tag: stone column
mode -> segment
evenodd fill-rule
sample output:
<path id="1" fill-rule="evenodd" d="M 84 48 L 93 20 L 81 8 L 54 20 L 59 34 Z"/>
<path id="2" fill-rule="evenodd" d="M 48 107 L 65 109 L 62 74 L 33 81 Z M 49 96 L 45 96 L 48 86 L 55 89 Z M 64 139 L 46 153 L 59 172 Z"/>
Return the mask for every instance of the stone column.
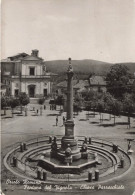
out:
<path id="1" fill-rule="evenodd" d="M 58 157 L 66 158 L 65 152 L 68 147 L 71 149 L 71 155 L 73 160 L 77 160 L 77 159 L 81 158 L 80 148 L 79 150 L 77 140 L 74 136 L 74 129 L 73 112 L 73 75 L 74 75 L 72 66 L 71 65 L 71 58 L 69 58 L 69 66 L 67 72 L 68 81 L 67 82 L 67 106 L 67 121 L 65 123 L 65 134 L 62 138 L 61 143 L 61 147 L 59 151 L 58 152 Z"/>
<path id="2" fill-rule="evenodd" d="M 67 120 L 72 120 L 73 122 L 73 74 L 74 76 L 73 70 L 71 66 L 71 58 L 69 58 L 69 67 L 67 73 L 68 80 L 67 83 Z"/>
<path id="3" fill-rule="evenodd" d="M 67 72 L 67 78 L 68 76 L 67 83 L 67 120 L 65 124 L 65 136 L 71 138 L 71 137 L 74 138 L 74 128 L 73 113 L 73 75 L 74 75 L 72 66 L 71 65 L 71 58 L 69 58 L 69 66 Z"/>

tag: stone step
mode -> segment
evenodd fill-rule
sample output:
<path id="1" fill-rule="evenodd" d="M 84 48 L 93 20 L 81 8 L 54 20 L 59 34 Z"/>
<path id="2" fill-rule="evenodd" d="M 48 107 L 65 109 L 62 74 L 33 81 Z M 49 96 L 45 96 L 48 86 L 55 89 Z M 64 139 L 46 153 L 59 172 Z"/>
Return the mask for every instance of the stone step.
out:
<path id="1" fill-rule="evenodd" d="M 37 104 L 39 99 L 40 98 L 30 98 L 30 103 L 33 104 Z"/>

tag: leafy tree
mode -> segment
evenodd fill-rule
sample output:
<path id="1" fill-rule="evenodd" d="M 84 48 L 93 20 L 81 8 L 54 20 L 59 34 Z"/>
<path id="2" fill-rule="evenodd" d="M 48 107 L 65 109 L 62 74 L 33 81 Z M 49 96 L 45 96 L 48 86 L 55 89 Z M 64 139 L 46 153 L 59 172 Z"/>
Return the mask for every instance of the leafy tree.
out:
<path id="1" fill-rule="evenodd" d="M 13 110 L 15 107 L 20 105 L 20 102 L 18 98 L 11 98 L 10 103 L 10 105 L 12 109 L 12 118 L 13 116 Z"/>
<path id="2" fill-rule="evenodd" d="M 4 115 L 6 115 L 6 107 L 9 106 L 10 106 L 10 97 L 4 96 L 2 96 L 1 99 L 1 108 L 4 109 Z"/>
<path id="3" fill-rule="evenodd" d="M 59 106 L 63 105 L 63 100 L 64 96 L 63 95 L 59 95 L 55 100 L 55 104 L 57 105 L 61 105 Z"/>
<path id="4" fill-rule="evenodd" d="M 134 97 L 130 94 L 125 93 L 127 94 L 124 95 L 123 106 L 123 111 L 127 112 L 128 116 L 128 121 L 129 127 L 130 129 L 130 118 L 131 114 L 135 111 L 135 104 L 133 98 Z"/>
<path id="5" fill-rule="evenodd" d="M 21 110 L 21 114 L 22 112 L 22 106 L 23 106 L 27 105 L 30 101 L 29 98 L 25 92 L 22 92 L 18 95 L 20 96 L 18 97 L 20 102 Z"/>
<path id="6" fill-rule="evenodd" d="M 45 98 L 40 98 L 38 101 L 39 104 L 43 105 L 45 101 Z"/>
<path id="7" fill-rule="evenodd" d="M 129 70 L 127 66 L 119 64 L 116 64 L 112 66 L 110 71 L 108 72 L 106 77 L 107 85 L 107 91 L 113 95 L 114 95 L 115 98 L 120 98 L 124 95 L 123 94 L 127 92 L 128 88 L 127 84 L 128 84 L 129 79 L 131 76 L 129 72 Z"/>
<path id="8" fill-rule="evenodd" d="M 104 108 L 110 115 L 110 121 L 111 119 L 111 112 L 112 106 L 112 102 L 114 99 L 114 97 L 108 92 L 106 93 L 104 93 L 102 99 L 103 97 L 104 104 Z"/>
<path id="9" fill-rule="evenodd" d="M 4 109 L 4 115 L 6 115 L 6 111 L 7 103 L 6 98 L 7 97 L 3 96 L 1 98 L 1 108 Z"/>
<path id="10" fill-rule="evenodd" d="M 95 98 L 91 103 L 91 108 L 92 108 L 94 112 L 94 116 L 95 116 L 95 112 L 97 108 L 97 100 Z"/>
<path id="11" fill-rule="evenodd" d="M 92 101 L 95 95 L 95 92 L 93 91 L 85 91 L 87 92 L 83 92 L 83 96 L 85 101 Z"/>
<path id="12" fill-rule="evenodd" d="M 120 115 L 122 108 L 122 103 L 116 99 L 112 98 L 111 101 L 110 103 L 109 101 L 109 105 L 111 112 L 114 116 L 114 126 L 116 123 L 115 122 L 116 116 Z"/>
<path id="13" fill-rule="evenodd" d="M 99 111 L 100 115 L 100 123 L 101 121 L 101 114 L 104 110 L 105 106 L 104 101 L 103 99 L 99 99 L 97 103 L 97 110 Z M 103 121 L 103 118 L 102 119 Z"/>

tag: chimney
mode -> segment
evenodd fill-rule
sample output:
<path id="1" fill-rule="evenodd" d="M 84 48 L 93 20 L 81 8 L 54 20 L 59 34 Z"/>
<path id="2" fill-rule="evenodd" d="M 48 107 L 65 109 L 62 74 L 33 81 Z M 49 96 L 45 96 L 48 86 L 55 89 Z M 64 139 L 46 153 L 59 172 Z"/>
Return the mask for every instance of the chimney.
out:
<path id="1" fill-rule="evenodd" d="M 38 57 L 39 50 L 35 50 L 37 49 L 33 50 L 32 51 L 31 55 L 37 57 Z"/>

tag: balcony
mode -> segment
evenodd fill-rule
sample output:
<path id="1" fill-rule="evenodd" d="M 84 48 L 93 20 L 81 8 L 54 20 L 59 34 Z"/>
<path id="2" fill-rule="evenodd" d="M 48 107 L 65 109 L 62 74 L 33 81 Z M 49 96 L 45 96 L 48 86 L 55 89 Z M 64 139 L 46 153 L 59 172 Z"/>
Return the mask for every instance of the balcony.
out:
<path id="1" fill-rule="evenodd" d="M 22 76 L 17 75 L 13 75 L 12 78 L 16 78 L 29 79 L 37 79 L 50 78 L 51 75 L 49 74 L 45 74 L 47 75 L 20 75 Z"/>

